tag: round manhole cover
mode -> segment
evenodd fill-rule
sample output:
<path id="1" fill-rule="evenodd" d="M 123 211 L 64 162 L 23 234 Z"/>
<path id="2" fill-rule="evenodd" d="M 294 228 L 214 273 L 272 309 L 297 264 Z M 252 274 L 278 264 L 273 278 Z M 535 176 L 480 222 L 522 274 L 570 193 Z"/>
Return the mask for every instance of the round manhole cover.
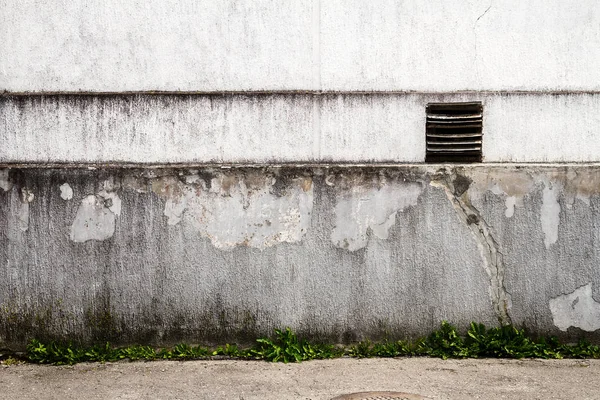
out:
<path id="1" fill-rule="evenodd" d="M 421 395 L 399 392 L 359 392 L 355 393 L 347 394 L 336 397 L 331 400 L 422 400 L 427 399 Z"/>

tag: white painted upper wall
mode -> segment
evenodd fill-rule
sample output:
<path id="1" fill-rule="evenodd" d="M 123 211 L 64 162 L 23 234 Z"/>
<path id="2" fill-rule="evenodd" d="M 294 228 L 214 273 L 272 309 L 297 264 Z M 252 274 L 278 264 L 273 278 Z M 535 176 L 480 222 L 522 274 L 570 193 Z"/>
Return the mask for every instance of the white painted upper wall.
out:
<path id="1" fill-rule="evenodd" d="M 221 91 L 262 90 L 392 91 L 518 90 L 535 91 L 600 90 L 600 0 L 461 0 L 368 0 L 144 0 L 0 0 L 0 91 L 22 92 Z"/>

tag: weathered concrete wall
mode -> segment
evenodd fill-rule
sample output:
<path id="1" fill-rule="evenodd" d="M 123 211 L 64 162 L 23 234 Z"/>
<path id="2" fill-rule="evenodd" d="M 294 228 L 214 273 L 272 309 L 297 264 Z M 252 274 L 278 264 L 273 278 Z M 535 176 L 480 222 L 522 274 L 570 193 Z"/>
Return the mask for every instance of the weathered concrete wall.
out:
<path id="1" fill-rule="evenodd" d="M 600 342 L 600 304 L 593 298 L 600 282 L 600 250 L 598 165 L 552 165 L 402 166 L 398 163 L 422 163 L 425 158 L 425 105 L 430 102 L 481 101 L 483 105 L 483 159 L 489 163 L 600 163 L 600 3 L 591 0 L 430 1 L 356 0 L 238 1 L 148 0 L 144 2 L 61 0 L 0 0 L 0 259 L 0 346 L 22 347 L 30 337 L 152 343 L 241 340 L 269 334 L 274 327 L 290 326 L 306 335 L 331 340 L 423 335 L 446 319 L 462 327 L 472 320 L 490 324 L 508 322 L 571 339 L 584 335 Z M 391 167 L 339 168 L 343 164 L 381 163 Z M 166 164 L 178 164 L 182 169 L 159 169 Z M 234 169 L 209 168 L 230 163 Z"/>
<path id="2" fill-rule="evenodd" d="M 423 162 L 425 158 L 425 107 L 428 102 L 481 101 L 484 106 L 483 133 L 483 156 L 485 162 L 600 162 L 600 94 L 501 94 L 483 93 L 461 94 L 358 94 L 349 94 L 143 95 L 102 95 L 10 96 L 0 97 L 0 163 L 137 163 L 148 164 L 179 163 L 371 163 Z"/>
<path id="3" fill-rule="evenodd" d="M 5 169 L 0 171 L 0 346 L 19 348 L 31 337 L 157 343 L 177 341 L 243 340 L 270 333 L 273 327 L 289 326 L 306 335 L 331 340 L 424 335 L 445 319 L 463 327 L 473 320 L 491 325 L 504 321 L 527 327 L 534 333 L 557 334 L 570 340 L 584 335 L 599 341 L 600 305 L 594 298 L 600 285 L 600 181 L 596 166 L 430 166 L 385 168 L 313 168 L 163 169 Z"/>
<path id="4" fill-rule="evenodd" d="M 419 1 L 374 0 L 367 2 L 360 0 L 246 0 L 147 0 L 142 3 L 117 0 L 92 2 L 84 0 L 0 0 L 0 89 L 14 92 L 73 91 L 113 92 L 132 91 L 313 90 L 353 91 L 358 90 L 444 91 L 465 90 L 600 90 L 600 4 L 594 0 L 567 1 L 561 0 L 463 0 L 457 3 L 440 0 Z"/>

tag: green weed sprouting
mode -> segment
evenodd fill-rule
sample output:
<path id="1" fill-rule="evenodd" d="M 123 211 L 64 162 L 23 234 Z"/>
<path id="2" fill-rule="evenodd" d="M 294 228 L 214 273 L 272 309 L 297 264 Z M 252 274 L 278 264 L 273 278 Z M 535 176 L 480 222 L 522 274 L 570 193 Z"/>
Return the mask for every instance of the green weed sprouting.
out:
<path id="1" fill-rule="evenodd" d="M 574 345 L 562 344 L 554 337 L 534 339 L 527 335 L 526 331 L 512 326 L 486 328 L 483 324 L 471 323 L 466 335 L 462 337 L 455 327 L 444 320 L 439 328 L 426 337 L 412 341 L 387 341 L 373 343 L 367 340 L 348 347 L 344 347 L 328 344 L 311 343 L 298 337 L 289 327 L 284 330 L 276 329 L 274 337 L 258 339 L 253 347 L 241 349 L 236 345 L 228 344 L 212 349 L 207 347 L 179 344 L 172 348 L 156 349 L 152 347 L 139 345 L 117 348 L 108 343 L 86 347 L 79 346 L 72 343 L 61 344 L 56 342 L 44 343 L 34 339 L 28 343 L 25 361 L 36 363 L 62 365 L 83 362 L 110 362 L 122 360 L 155 360 L 159 359 L 174 360 L 208 359 L 223 356 L 235 359 L 251 359 L 275 362 L 298 362 L 316 359 L 338 358 L 343 356 L 360 358 L 383 357 L 429 356 L 444 358 L 478 358 L 482 357 L 505 358 L 600 358 L 600 347 L 583 340 Z"/>
<path id="2" fill-rule="evenodd" d="M 256 359 L 261 359 L 274 362 L 299 362 L 314 359 L 322 359 L 338 357 L 344 354 L 332 345 L 311 344 L 305 340 L 298 339 L 296 335 L 292 332 L 289 327 L 284 330 L 275 329 L 276 338 L 272 339 L 267 339 L 263 338 L 257 339 L 257 345 L 248 352 L 250 356 Z"/>

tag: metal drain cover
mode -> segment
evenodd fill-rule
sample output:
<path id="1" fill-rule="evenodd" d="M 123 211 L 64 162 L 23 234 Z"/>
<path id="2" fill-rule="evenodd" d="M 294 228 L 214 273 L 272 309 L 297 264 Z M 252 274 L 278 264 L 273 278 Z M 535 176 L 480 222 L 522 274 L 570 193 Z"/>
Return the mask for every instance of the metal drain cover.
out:
<path id="1" fill-rule="evenodd" d="M 399 392 L 387 392 L 360 392 L 342 395 L 334 398 L 331 400 L 422 400 L 427 399 L 421 395 Z"/>

